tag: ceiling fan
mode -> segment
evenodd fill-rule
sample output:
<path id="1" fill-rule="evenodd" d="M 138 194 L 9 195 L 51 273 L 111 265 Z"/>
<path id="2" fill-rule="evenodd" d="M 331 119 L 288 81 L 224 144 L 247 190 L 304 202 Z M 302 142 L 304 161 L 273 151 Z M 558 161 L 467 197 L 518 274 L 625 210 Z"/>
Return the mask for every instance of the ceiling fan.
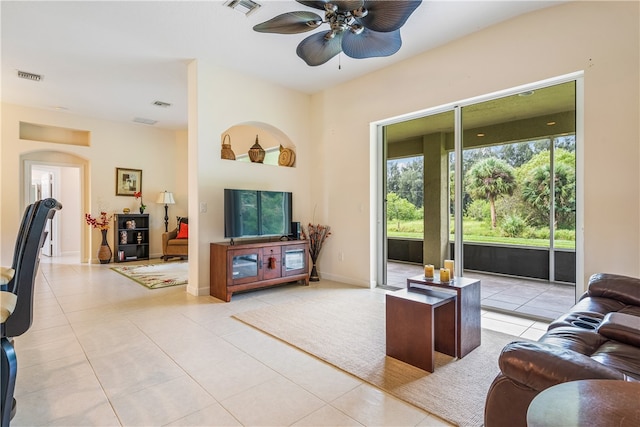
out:
<path id="1" fill-rule="evenodd" d="M 256 32 L 287 34 L 293 34 L 311 31 L 326 23 L 330 28 L 328 32 L 318 32 L 304 39 L 296 48 L 296 54 L 310 66 L 317 66 L 323 64 L 341 52 L 352 58 L 359 59 L 394 55 L 402 45 L 400 30 L 414 10 L 421 4 L 421 0 L 317 0 L 313 1 L 295 0 L 306 6 L 324 11 L 324 18 L 314 12 L 306 11 L 298 11 L 285 13 L 252 27 Z"/>

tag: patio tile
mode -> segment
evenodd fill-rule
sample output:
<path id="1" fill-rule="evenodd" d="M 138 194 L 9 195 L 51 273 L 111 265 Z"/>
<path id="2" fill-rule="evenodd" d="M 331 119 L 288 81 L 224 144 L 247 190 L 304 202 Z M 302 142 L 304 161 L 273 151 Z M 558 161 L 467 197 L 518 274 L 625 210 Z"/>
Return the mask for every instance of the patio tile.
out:
<path id="1" fill-rule="evenodd" d="M 500 301 L 518 305 L 519 306 L 525 304 L 531 300 L 531 298 L 524 296 L 510 295 L 503 292 L 498 292 L 483 300 L 483 302 L 485 305 L 487 300 L 496 301 Z"/>
<path id="2" fill-rule="evenodd" d="M 514 311 L 522 304 L 515 304 L 503 301 L 496 300 L 490 299 L 481 300 L 482 306 L 489 308 L 497 308 L 495 309 Z"/>
<path id="3" fill-rule="evenodd" d="M 518 313 L 535 316 L 540 318 L 551 319 L 553 320 L 561 316 L 564 312 L 549 310 L 542 308 L 525 305 L 516 309 L 515 312 Z"/>

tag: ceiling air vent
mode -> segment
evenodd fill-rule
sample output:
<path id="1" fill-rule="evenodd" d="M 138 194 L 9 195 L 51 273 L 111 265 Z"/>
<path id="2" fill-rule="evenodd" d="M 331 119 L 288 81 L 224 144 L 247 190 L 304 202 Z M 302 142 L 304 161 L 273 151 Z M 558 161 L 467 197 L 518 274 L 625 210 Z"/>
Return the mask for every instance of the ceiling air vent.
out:
<path id="1" fill-rule="evenodd" d="M 224 5 L 248 16 L 256 10 L 261 7 L 261 5 L 251 0 L 229 0 L 224 3 Z"/>
<path id="2" fill-rule="evenodd" d="M 153 125 L 157 123 L 157 121 L 155 120 L 143 118 L 141 118 L 138 117 L 133 119 L 133 122 L 138 123 L 149 125 Z"/>
<path id="3" fill-rule="evenodd" d="M 18 70 L 17 73 L 18 77 L 21 78 L 33 81 L 41 81 L 43 77 L 42 75 L 27 72 Z"/>
<path id="4" fill-rule="evenodd" d="M 160 101 L 155 101 L 154 100 L 153 105 L 161 107 L 166 108 L 171 106 L 171 104 L 166 102 Z"/>

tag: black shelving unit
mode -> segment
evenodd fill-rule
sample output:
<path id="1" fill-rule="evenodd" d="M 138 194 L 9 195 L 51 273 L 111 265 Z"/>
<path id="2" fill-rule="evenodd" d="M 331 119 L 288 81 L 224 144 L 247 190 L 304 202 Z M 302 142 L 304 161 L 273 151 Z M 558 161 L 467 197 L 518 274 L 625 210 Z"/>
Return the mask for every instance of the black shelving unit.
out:
<path id="1" fill-rule="evenodd" d="M 149 259 L 149 214 L 116 214 L 115 218 L 114 237 L 114 262 L 126 262 Z"/>

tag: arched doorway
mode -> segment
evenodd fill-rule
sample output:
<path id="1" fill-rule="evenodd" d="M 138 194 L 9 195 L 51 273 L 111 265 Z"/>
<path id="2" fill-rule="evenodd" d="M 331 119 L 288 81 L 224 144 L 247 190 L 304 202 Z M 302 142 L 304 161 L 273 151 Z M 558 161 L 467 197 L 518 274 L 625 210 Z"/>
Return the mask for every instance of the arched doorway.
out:
<path id="1" fill-rule="evenodd" d="M 89 212 L 88 181 L 89 161 L 73 154 L 57 151 L 43 150 L 26 153 L 20 156 L 22 184 L 21 204 L 24 206 L 40 198 L 53 197 L 60 201 L 63 205 L 63 209 L 55 217 L 50 229 L 51 241 L 46 243 L 44 254 L 52 257 L 53 262 L 58 258 L 63 258 L 85 263 L 89 261 L 89 234 L 83 220 L 84 212 Z"/>

